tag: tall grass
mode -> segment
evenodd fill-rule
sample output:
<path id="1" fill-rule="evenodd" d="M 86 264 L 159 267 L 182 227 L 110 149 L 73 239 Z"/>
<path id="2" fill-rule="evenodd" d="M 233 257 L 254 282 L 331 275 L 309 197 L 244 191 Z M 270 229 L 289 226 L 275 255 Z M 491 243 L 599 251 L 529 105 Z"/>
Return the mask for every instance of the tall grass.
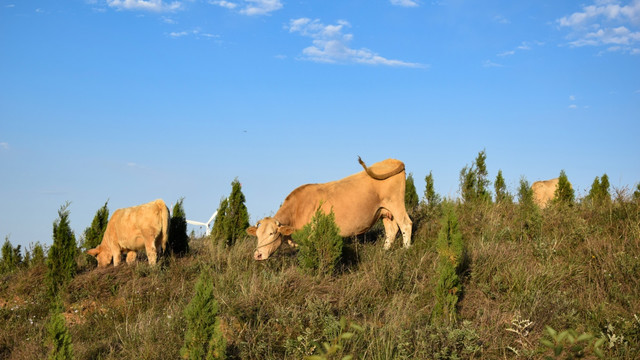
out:
<path id="1" fill-rule="evenodd" d="M 255 242 L 246 238 L 229 247 L 215 246 L 208 240 L 193 240 L 187 257 L 166 259 L 153 269 L 144 262 L 101 270 L 85 268 L 62 289 L 63 315 L 73 342 L 74 355 L 79 359 L 179 359 L 187 325 L 184 310 L 194 294 L 194 285 L 203 268 L 210 272 L 213 295 L 219 305 L 220 324 L 230 359 L 300 359 L 312 355 L 326 355 L 323 343 L 333 344 L 345 330 L 344 323 L 362 327 L 331 354 L 334 359 L 353 354 L 355 359 L 471 359 L 504 358 L 541 359 L 549 353 L 540 340 L 548 339 L 547 327 L 606 338 L 602 348 L 606 359 L 640 359 L 640 203 L 619 189 L 612 202 L 600 207 L 579 203 L 569 206 L 554 204 L 541 211 L 526 214 L 518 204 L 506 203 L 495 204 L 455 205 L 460 230 L 466 242 L 468 265 L 463 281 L 464 292 L 458 303 L 458 322 L 450 324 L 433 324 L 431 318 L 436 301 L 434 290 L 438 257 L 435 244 L 441 221 L 439 211 L 419 207 L 414 214 L 414 247 L 384 251 L 378 233 L 343 241 L 346 258 L 335 276 L 317 277 L 300 270 L 294 249 L 283 247 L 266 262 L 255 262 L 251 257 Z M 46 266 L 40 265 L 3 275 L 0 279 L 0 359 L 44 359 L 50 350 L 45 339 L 49 310 L 44 286 Z"/>

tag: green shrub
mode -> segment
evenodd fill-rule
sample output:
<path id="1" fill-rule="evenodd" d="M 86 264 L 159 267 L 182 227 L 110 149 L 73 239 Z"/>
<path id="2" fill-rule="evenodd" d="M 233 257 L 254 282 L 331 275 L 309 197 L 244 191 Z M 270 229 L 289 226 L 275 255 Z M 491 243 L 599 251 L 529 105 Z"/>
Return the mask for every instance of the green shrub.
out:
<path id="1" fill-rule="evenodd" d="M 485 150 L 482 150 L 470 167 L 466 166 L 460 171 L 460 189 L 462 198 L 465 203 L 487 202 L 491 202 L 491 196 L 488 189 L 490 182 L 487 178 L 488 173 L 486 169 L 486 155 Z"/>
<path id="2" fill-rule="evenodd" d="M 184 198 L 182 198 L 175 203 L 172 211 L 169 228 L 169 237 L 167 247 L 167 252 L 172 254 L 181 256 L 186 254 L 189 250 L 189 238 L 187 234 L 187 230 L 186 215 L 183 206 L 183 202 Z"/>
<path id="3" fill-rule="evenodd" d="M 558 204 L 569 205 L 573 205 L 575 198 L 575 194 L 573 189 L 564 170 L 561 170 L 558 180 L 558 184 L 554 193 L 554 203 Z"/>
<path id="4" fill-rule="evenodd" d="M 419 198 L 417 193 L 412 174 L 411 173 L 406 177 L 405 194 L 405 207 L 408 213 L 412 214 L 417 207 L 419 202 Z"/>
<path id="5" fill-rule="evenodd" d="M 7 236 L 1 250 L 2 257 L 0 261 L 0 274 L 3 274 L 11 272 L 17 269 L 22 263 L 22 256 L 20 251 L 21 247 L 20 244 L 14 248 L 10 242 L 8 236 Z"/>
<path id="6" fill-rule="evenodd" d="M 48 270 L 46 276 L 47 282 L 48 294 L 51 298 L 55 298 L 58 294 L 61 287 L 68 283 L 75 275 L 77 270 L 76 257 L 77 251 L 75 235 L 70 227 L 69 220 L 69 209 L 68 211 L 69 202 L 62 206 L 58 212 L 59 218 L 53 223 L 53 243 L 49 250 L 47 258 L 47 266 Z"/>
<path id="7" fill-rule="evenodd" d="M 293 240 L 299 245 L 298 249 L 298 260 L 301 267 L 305 270 L 318 275 L 333 274 L 337 267 L 342 255 L 343 243 L 339 228 L 335 223 L 335 216 L 332 210 L 329 214 L 324 214 L 319 206 L 312 218 L 310 223 L 292 235 Z"/>
<path id="8" fill-rule="evenodd" d="M 609 182 L 608 177 L 605 172 L 600 179 L 596 176 L 589 192 L 585 199 L 587 201 L 593 206 L 598 207 L 611 202 L 611 196 L 609 190 L 610 185 Z"/>
<path id="9" fill-rule="evenodd" d="M 214 224 L 211 235 L 214 242 L 223 241 L 228 246 L 234 245 L 236 241 L 242 238 L 246 235 L 246 230 L 249 226 L 249 215 L 245 203 L 246 199 L 241 190 L 241 185 L 237 178 L 232 183 L 232 191 L 228 198 L 221 201 Z"/>
<path id="10" fill-rule="evenodd" d="M 494 183 L 495 195 L 495 199 L 496 203 L 502 203 L 506 202 L 511 203 L 513 199 L 511 194 L 507 190 L 506 184 L 501 170 L 499 170 Z"/>
<path id="11" fill-rule="evenodd" d="M 49 321 L 47 324 L 47 329 L 48 339 L 52 346 L 51 350 L 48 356 L 48 360 L 67 360 L 74 359 L 72 341 L 70 334 L 65 323 L 65 318 L 62 313 L 61 299 L 57 299 L 53 307 Z"/>
<path id="12" fill-rule="evenodd" d="M 571 359 L 582 358 L 591 352 L 600 358 L 604 358 L 604 354 L 601 348 L 605 341 L 604 337 L 597 339 L 592 335 L 588 333 L 578 334 L 575 330 L 571 329 L 558 332 L 547 325 L 546 330 L 548 338 L 544 338 L 540 340 L 542 345 L 548 349 L 547 352 L 552 352 L 553 356 L 546 355 L 544 359 Z"/>
<path id="13" fill-rule="evenodd" d="M 195 285 L 195 293 L 192 299 L 185 309 L 184 314 L 187 324 L 187 328 L 183 346 L 180 351 L 181 356 L 185 359 L 196 360 L 205 359 L 209 360 L 226 358 L 226 342 L 222 334 L 220 320 L 218 316 L 219 306 L 214 297 L 212 279 L 204 269 Z"/>
<path id="14" fill-rule="evenodd" d="M 438 260 L 436 272 L 438 276 L 435 291 L 436 303 L 433 310 L 433 318 L 436 322 L 455 323 L 457 320 L 457 304 L 459 299 L 462 294 L 462 284 L 461 277 L 466 265 L 466 252 L 464 240 L 458 225 L 458 220 L 453 208 L 447 207 L 441 223 L 441 227 L 436 243 L 438 255 Z"/>
<path id="15" fill-rule="evenodd" d="M 87 250 L 97 247 L 101 243 L 108 223 L 109 217 L 108 201 L 99 209 L 98 209 L 92 221 L 91 226 L 87 227 L 84 232 L 84 240 L 82 244 L 82 249 Z M 95 260 L 93 256 L 89 255 L 87 256 Z"/>
<path id="16" fill-rule="evenodd" d="M 424 199 L 429 209 L 432 210 L 436 207 L 441 203 L 441 199 L 440 195 L 435 192 L 433 176 L 431 170 L 425 178 L 425 184 Z"/>

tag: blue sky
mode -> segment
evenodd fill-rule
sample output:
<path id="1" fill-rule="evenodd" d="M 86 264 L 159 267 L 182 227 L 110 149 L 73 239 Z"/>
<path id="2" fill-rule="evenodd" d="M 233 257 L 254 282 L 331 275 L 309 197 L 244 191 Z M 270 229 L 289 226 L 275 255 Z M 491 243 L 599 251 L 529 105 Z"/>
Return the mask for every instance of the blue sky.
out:
<path id="1" fill-rule="evenodd" d="M 188 219 L 206 221 L 237 178 L 241 181 L 252 221 L 274 213 L 288 193 L 301 184 L 335 180 L 359 171 L 358 154 L 369 164 L 391 157 L 404 161 L 422 196 L 425 176 L 432 170 L 437 191 L 444 196 L 457 197 L 459 171 L 485 149 L 490 180 L 501 170 L 512 193 L 523 175 L 529 182 L 556 177 L 563 168 L 580 196 L 585 194 L 596 176 L 607 173 L 614 188 L 632 187 L 640 181 L 640 1 L 414 1 L 158 0 L 112 0 L 32 1 L 0 0 L 0 236 L 24 247 L 37 241 L 49 245 L 58 208 L 68 200 L 72 227 L 78 238 L 107 199 L 111 211 L 161 198 L 171 207 L 182 196 Z"/>

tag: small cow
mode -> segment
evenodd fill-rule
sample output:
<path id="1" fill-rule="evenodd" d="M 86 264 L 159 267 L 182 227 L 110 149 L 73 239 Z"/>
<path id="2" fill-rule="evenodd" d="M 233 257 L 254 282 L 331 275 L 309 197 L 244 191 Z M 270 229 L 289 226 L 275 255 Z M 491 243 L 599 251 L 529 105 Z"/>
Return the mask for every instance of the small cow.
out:
<path id="1" fill-rule="evenodd" d="M 118 266 L 121 260 L 121 253 L 127 253 L 126 262 L 129 264 L 134 262 L 137 256 L 136 251 L 145 249 L 150 265 L 156 265 L 158 247 L 164 251 L 168 240 L 169 224 L 169 211 L 163 200 L 159 199 L 149 203 L 132 207 L 119 209 L 114 212 L 108 223 L 101 244 L 96 248 L 88 250 L 87 253 L 97 258 L 99 268 L 103 268 L 109 265 L 113 259 L 114 266 Z"/>
<path id="2" fill-rule="evenodd" d="M 286 240 L 292 245 L 291 234 L 311 221 L 312 217 L 319 206 L 325 214 L 334 211 L 335 221 L 340 230 L 340 236 L 347 237 L 364 233 L 373 226 L 378 219 L 382 218 L 386 236 L 384 248 L 389 250 L 395 238 L 399 227 L 402 233 L 404 247 L 409 247 L 411 243 L 412 222 L 405 209 L 405 166 L 400 160 L 388 159 L 368 167 L 360 158 L 358 161 L 365 170 L 340 180 L 321 184 L 309 184 L 298 187 L 286 197 L 285 201 L 274 216 L 262 219 L 254 226 L 247 228 L 247 234 L 257 237 L 257 246 L 254 252 L 254 260 L 265 260 Z"/>
<path id="3" fill-rule="evenodd" d="M 545 208 L 548 204 L 548 202 L 554 198 L 556 189 L 560 178 L 555 178 L 549 180 L 537 181 L 532 184 L 531 188 L 533 192 L 533 198 L 535 203 L 541 208 Z"/>

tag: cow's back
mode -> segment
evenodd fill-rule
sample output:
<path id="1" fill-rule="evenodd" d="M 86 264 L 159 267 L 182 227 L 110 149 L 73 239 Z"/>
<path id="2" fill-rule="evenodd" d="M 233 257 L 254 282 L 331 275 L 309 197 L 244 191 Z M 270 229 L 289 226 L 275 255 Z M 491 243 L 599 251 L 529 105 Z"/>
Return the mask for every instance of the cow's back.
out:
<path id="1" fill-rule="evenodd" d="M 155 238 L 162 232 L 168 230 L 165 219 L 164 218 L 168 217 L 168 210 L 165 204 L 162 200 L 156 200 L 152 202 L 132 207 L 119 209 L 115 211 L 107 226 L 105 233 L 105 239 L 123 250 L 138 250 L 145 247 L 145 239 Z"/>
<path id="2" fill-rule="evenodd" d="M 321 206 L 324 213 L 334 212 L 336 223 L 340 229 L 341 236 L 350 236 L 363 233 L 373 225 L 379 216 L 380 208 L 384 208 L 393 203 L 400 201 L 404 204 L 405 179 L 404 170 L 384 180 L 376 180 L 363 171 L 340 180 L 319 184 L 308 184 L 295 189 L 287 198 L 276 214 L 275 218 L 298 229 L 309 223 L 316 210 Z M 390 164 L 390 166 L 377 167 L 376 171 L 383 172 L 392 168 L 398 164 Z"/>
<path id="3" fill-rule="evenodd" d="M 542 208 L 546 207 L 547 203 L 554 198 L 555 191 L 558 183 L 558 178 L 553 179 L 534 182 L 531 187 L 533 192 L 534 201 Z"/>

